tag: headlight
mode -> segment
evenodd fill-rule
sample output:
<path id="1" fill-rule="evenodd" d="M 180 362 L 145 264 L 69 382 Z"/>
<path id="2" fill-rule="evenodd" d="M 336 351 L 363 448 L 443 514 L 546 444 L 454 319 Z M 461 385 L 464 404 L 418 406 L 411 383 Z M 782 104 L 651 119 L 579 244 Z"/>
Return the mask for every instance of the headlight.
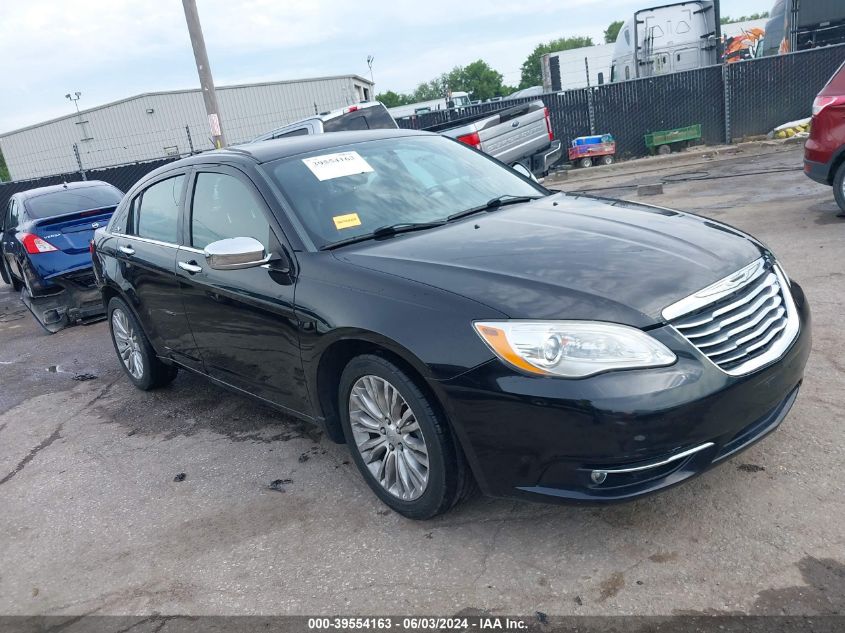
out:
<path id="1" fill-rule="evenodd" d="M 516 321 L 474 322 L 476 331 L 498 357 L 515 367 L 534 374 L 579 378 L 610 370 L 666 366 L 675 362 L 676 355 L 654 338 L 636 328 L 612 323 L 584 321 Z"/>

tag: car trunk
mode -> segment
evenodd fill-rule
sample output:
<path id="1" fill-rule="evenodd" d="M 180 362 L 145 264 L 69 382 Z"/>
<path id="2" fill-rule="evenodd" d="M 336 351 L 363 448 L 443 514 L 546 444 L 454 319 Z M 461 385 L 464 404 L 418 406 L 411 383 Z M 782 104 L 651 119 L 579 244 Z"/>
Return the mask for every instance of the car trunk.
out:
<path id="1" fill-rule="evenodd" d="M 107 207 L 100 209 L 95 209 L 49 217 L 35 221 L 35 229 L 34 233 L 60 250 L 68 254 L 77 255 L 88 251 L 90 242 L 96 229 L 107 224 L 111 217 L 116 207 Z"/>

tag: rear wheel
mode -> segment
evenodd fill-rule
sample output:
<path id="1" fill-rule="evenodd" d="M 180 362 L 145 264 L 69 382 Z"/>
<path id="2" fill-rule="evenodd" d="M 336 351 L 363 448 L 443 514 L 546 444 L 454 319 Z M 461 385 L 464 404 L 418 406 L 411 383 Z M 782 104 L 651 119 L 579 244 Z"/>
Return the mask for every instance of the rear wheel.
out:
<path id="1" fill-rule="evenodd" d="M 108 303 L 108 311 L 110 331 L 115 349 L 124 371 L 136 387 L 143 390 L 149 390 L 169 384 L 177 376 L 178 368 L 174 365 L 168 365 L 159 360 L 133 313 L 122 299 L 115 297 Z"/>
<path id="2" fill-rule="evenodd" d="M 660 145 L 657 150 L 658 155 L 667 155 L 671 153 L 672 149 L 671 145 L 667 144 L 663 144 L 665 145 Z"/>
<path id="3" fill-rule="evenodd" d="M 840 164 L 834 177 L 833 185 L 834 197 L 839 207 L 844 214 L 845 212 L 845 161 L 841 164 Z"/>
<path id="4" fill-rule="evenodd" d="M 609 165 L 614 163 L 614 157 L 611 155 L 605 155 L 600 158 L 602 165 Z"/>
<path id="5" fill-rule="evenodd" d="M 339 398 L 342 426 L 354 460 L 369 486 L 384 503 L 400 514 L 413 519 L 427 519 L 443 513 L 472 491 L 474 483 L 464 459 L 445 421 L 413 379 L 390 361 L 375 355 L 363 355 L 351 360 L 342 374 L 339 387 Z"/>

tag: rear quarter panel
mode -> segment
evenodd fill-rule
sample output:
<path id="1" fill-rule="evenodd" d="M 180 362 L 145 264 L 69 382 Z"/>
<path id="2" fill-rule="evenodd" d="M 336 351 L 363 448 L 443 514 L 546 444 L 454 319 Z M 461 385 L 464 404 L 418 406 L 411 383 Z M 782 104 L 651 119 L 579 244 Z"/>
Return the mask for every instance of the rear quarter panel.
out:
<path id="1" fill-rule="evenodd" d="M 538 152 L 549 144 L 549 135 L 546 125 L 544 111 L 540 109 L 480 131 L 479 136 L 481 140 L 482 151 L 507 164 L 511 164 Z"/>

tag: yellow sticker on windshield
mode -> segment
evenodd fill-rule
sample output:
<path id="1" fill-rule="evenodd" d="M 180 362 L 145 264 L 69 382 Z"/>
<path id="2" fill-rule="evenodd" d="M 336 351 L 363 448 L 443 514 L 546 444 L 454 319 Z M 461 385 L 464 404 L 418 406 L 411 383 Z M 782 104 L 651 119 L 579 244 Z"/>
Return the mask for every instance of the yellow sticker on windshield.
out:
<path id="1" fill-rule="evenodd" d="M 334 216 L 333 219 L 336 229 L 340 230 L 355 227 L 361 225 L 361 221 L 357 213 Z"/>

